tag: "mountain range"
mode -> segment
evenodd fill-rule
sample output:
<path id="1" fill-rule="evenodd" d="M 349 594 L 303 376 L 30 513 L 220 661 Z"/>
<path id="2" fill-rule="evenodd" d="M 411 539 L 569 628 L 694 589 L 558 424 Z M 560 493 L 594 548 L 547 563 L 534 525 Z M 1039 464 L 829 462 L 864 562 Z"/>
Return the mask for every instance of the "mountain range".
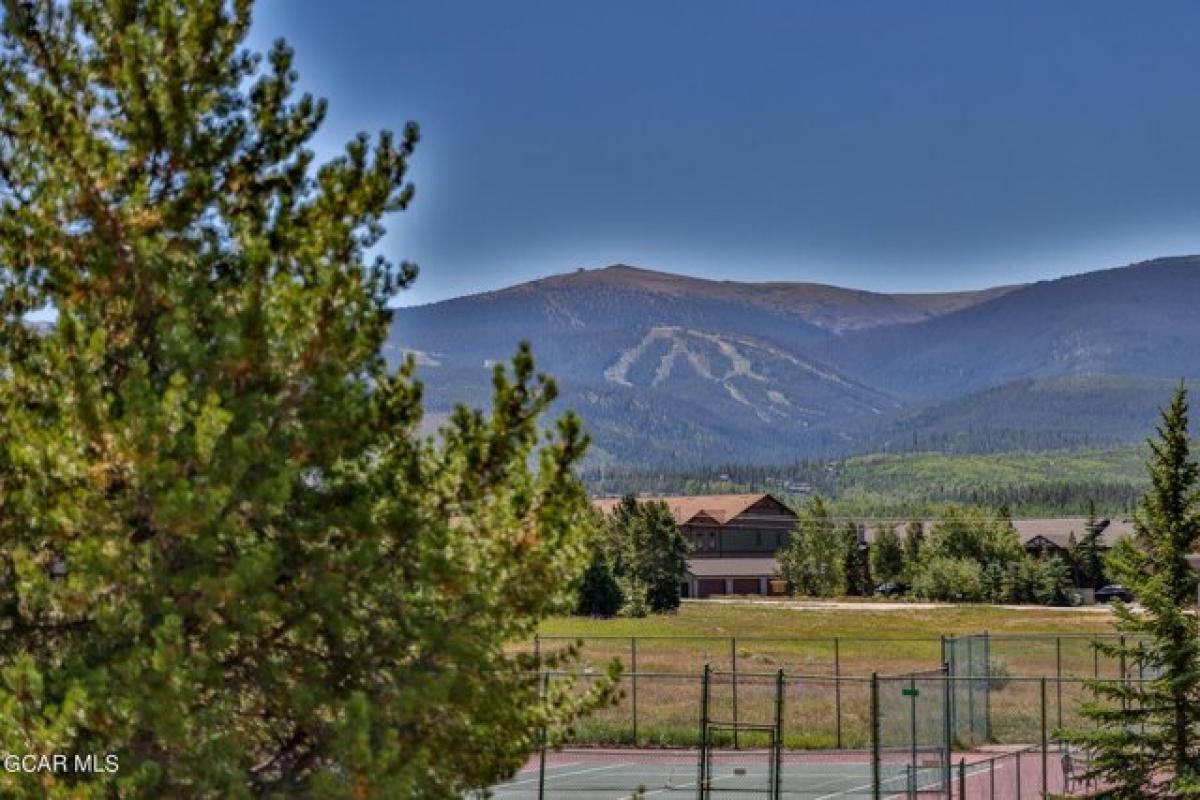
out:
<path id="1" fill-rule="evenodd" d="M 1146 436 L 1175 382 L 1200 378 L 1200 256 L 1161 259 L 1030 284 L 951 293 L 885 294 L 810 283 L 712 281 L 620 265 L 567 273 L 486 293 L 397 310 L 386 352 L 391 361 L 414 356 L 434 420 L 458 402 L 484 407 L 490 399 L 490 367 L 510 357 L 520 340 L 531 341 L 540 369 L 557 378 L 565 406 L 580 412 L 594 440 L 592 459 L 644 465 L 742 461 L 770 463 L 864 451 L 937 450 L 951 452 L 1068 449 L 1125 443 Z"/>

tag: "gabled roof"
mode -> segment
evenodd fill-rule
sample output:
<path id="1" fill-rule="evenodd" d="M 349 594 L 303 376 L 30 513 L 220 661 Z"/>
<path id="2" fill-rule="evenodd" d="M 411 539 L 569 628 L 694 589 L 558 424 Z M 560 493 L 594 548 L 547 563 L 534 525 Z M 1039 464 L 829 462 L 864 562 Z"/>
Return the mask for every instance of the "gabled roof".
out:
<path id="1" fill-rule="evenodd" d="M 777 500 L 767 493 L 757 494 L 734 494 L 712 495 L 645 497 L 637 498 L 639 502 L 658 501 L 666 502 L 677 524 L 682 525 L 703 514 L 719 524 L 724 524 L 743 513 L 751 507 L 765 499 Z M 621 502 L 621 498 L 602 498 L 594 501 L 595 506 L 604 514 L 612 513 Z"/>
<path id="2" fill-rule="evenodd" d="M 1064 549 L 1069 546 L 1071 535 L 1077 540 L 1081 539 L 1086 531 L 1087 519 L 1083 517 L 1066 518 L 1013 519 L 1012 523 L 1023 546 L 1048 543 Z M 1130 520 L 1113 519 L 1102 531 L 1100 537 L 1101 546 L 1110 547 L 1121 537 L 1134 535 L 1133 524 Z M 865 534 L 867 541 L 872 542 L 877 538 L 876 524 L 869 524 Z M 936 520 L 924 520 L 926 535 L 936 526 Z M 897 534 L 902 538 L 906 535 L 905 524 L 900 522 L 896 527 Z"/>
<path id="3" fill-rule="evenodd" d="M 1013 524 L 1023 545 L 1028 545 L 1038 539 L 1046 541 L 1060 548 L 1069 548 L 1072 533 L 1076 541 L 1083 538 L 1087 530 L 1087 519 L 1083 517 L 1077 518 L 1045 519 L 1014 519 Z M 1100 546 L 1110 547 L 1123 535 L 1132 534 L 1132 524 L 1120 521 L 1112 521 L 1102 531 L 1099 538 Z"/>

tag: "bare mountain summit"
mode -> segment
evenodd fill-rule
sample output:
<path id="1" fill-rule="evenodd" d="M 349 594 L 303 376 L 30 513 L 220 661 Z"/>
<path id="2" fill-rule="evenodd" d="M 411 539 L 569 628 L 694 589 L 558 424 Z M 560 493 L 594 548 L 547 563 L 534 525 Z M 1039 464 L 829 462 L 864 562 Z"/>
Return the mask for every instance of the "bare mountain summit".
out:
<path id="1" fill-rule="evenodd" d="M 1022 286 L 937 294 L 885 294 L 807 283 L 746 283 L 697 279 L 621 265 L 571 272 L 495 291 L 397 311 L 387 352 L 391 359 L 414 356 L 435 413 L 460 402 L 483 406 L 489 400 L 489 366 L 510 356 L 520 339 L 532 342 L 541 368 L 558 378 L 566 405 L 581 412 L 596 443 L 594 457 L 645 463 L 707 460 L 777 461 L 863 449 L 946 442 L 956 450 L 1055 447 L 1129 440 L 1145 433 L 1122 408 L 1153 406 L 1166 378 L 1200 377 L 1200 258 L 1174 258 Z"/>

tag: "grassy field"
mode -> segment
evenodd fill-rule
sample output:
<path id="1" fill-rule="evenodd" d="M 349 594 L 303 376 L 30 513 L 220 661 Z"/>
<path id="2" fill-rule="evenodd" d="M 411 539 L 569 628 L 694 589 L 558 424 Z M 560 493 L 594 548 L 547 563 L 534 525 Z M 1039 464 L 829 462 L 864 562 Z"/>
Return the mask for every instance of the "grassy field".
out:
<path id="1" fill-rule="evenodd" d="M 685 602 L 677 613 L 636 619 L 596 619 L 580 617 L 556 617 L 543 623 L 542 635 L 590 637 L 599 636 L 684 636 L 711 635 L 749 637 L 875 637 L 884 633 L 937 639 L 942 634 L 991 632 L 1013 634 L 1043 633 L 1066 634 L 1112 633 L 1109 614 L 1091 609 L 1006 608 L 986 605 L 945 606 L 912 604 L 898 611 L 865 599 L 851 609 L 829 609 L 822 605 L 788 602 L 748 604 L 708 602 Z"/>
<path id="2" fill-rule="evenodd" d="M 771 674 L 782 667 L 787 675 L 787 741 L 791 747 L 864 747 L 869 737 L 870 676 L 936 669 L 942 660 L 942 635 L 989 633 L 988 648 L 993 672 L 1010 677 L 989 687 L 992 741 L 1024 743 L 1035 737 L 1041 714 L 1040 677 L 1051 676 L 1047 700 L 1050 723 L 1075 724 L 1080 700 L 1087 694 L 1082 681 L 1093 676 L 1116 678 L 1120 667 L 1094 652 L 1093 637 L 1114 634 L 1107 610 L 1022 608 L 1014 609 L 980 606 L 883 608 L 868 602 L 833 609 L 793 603 L 753 604 L 686 602 L 677 614 L 634 619 L 555 618 L 542 625 L 540 647 L 552 648 L 579 641 L 584 665 L 597 670 L 614 658 L 638 678 L 622 678 L 622 699 L 578 727 L 578 742 L 637 742 L 655 745 L 686 744 L 695 739 L 698 721 L 699 674 L 706 663 L 725 674 L 737 667 L 740 719 L 769 719 L 773 702 Z M 733 678 L 718 674 L 712 693 L 716 715 L 732 713 Z"/>

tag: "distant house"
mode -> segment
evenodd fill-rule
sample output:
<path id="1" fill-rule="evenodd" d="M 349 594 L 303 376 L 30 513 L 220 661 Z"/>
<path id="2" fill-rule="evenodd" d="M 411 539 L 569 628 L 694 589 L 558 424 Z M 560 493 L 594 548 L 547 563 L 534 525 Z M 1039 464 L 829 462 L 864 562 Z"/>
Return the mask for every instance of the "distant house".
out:
<path id="1" fill-rule="evenodd" d="M 1055 519 L 1014 519 L 1013 524 L 1025 550 L 1035 556 L 1054 555 L 1064 559 L 1069 558 L 1072 538 L 1077 542 L 1087 534 L 1087 519 L 1079 517 Z M 1129 521 L 1114 521 L 1107 519 L 1099 519 L 1098 523 L 1101 527 L 1099 542 L 1101 549 L 1108 550 L 1121 536 L 1133 535 L 1133 524 Z"/>
<path id="2" fill-rule="evenodd" d="M 774 554 L 787 544 L 798 517 L 790 508 L 769 494 L 729 494 L 725 495 L 640 497 L 639 501 L 657 500 L 666 503 L 682 533 L 693 546 L 682 591 L 685 597 L 701 598 L 720 594 L 757 594 L 784 593 L 781 585 L 775 580 L 779 569 Z M 621 501 L 618 497 L 595 500 L 596 506 L 605 514 L 611 513 Z"/>
<path id="3" fill-rule="evenodd" d="M 1012 524 L 1024 549 L 1036 557 L 1055 555 L 1065 559 L 1069 557 L 1072 536 L 1077 543 L 1087 532 L 1087 519 L 1083 517 L 1060 518 L 1013 519 Z M 1100 548 L 1107 551 L 1120 538 L 1133 535 L 1133 522 L 1126 520 L 1099 519 L 1098 523 L 1103 527 L 1099 540 Z M 867 526 L 865 536 L 868 543 L 873 543 L 878 533 L 877 526 Z M 933 529 L 937 520 L 924 520 L 924 529 L 927 536 Z M 898 524 L 895 529 L 902 539 L 906 534 L 906 524 Z"/>

